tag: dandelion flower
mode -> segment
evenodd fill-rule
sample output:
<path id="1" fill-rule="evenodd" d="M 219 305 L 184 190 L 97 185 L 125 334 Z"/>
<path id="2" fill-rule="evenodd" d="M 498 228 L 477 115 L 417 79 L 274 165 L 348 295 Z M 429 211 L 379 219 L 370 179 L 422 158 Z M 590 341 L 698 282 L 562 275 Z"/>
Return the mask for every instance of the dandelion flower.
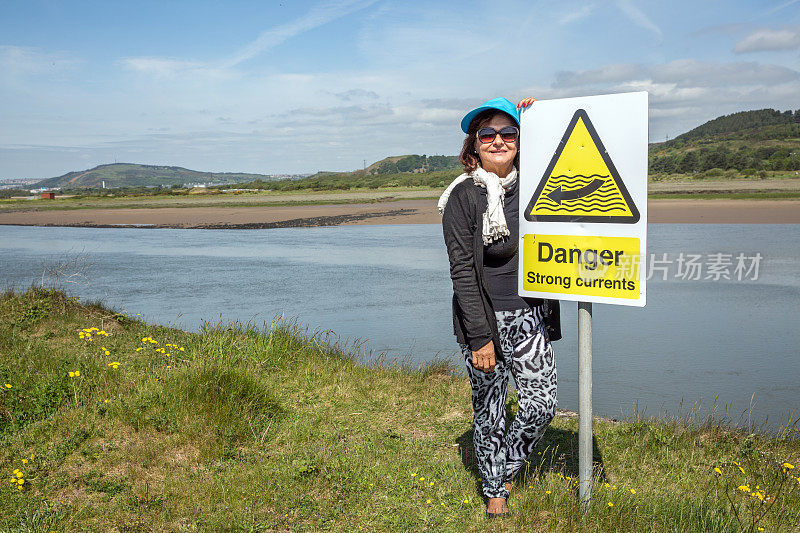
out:
<path id="1" fill-rule="evenodd" d="M 104 403 L 109 403 L 109 400 L 108 399 L 104 399 Z"/>
<path id="2" fill-rule="evenodd" d="M 143 349 L 143 347 L 139 347 L 134 351 L 138 352 Z"/>
<path id="3" fill-rule="evenodd" d="M 548 490 L 544 492 L 548 495 L 552 493 L 550 492 L 552 491 Z"/>
<path id="4" fill-rule="evenodd" d="M 745 470 L 740 466 L 737 466 L 739 470 L 740 470 L 742 474 L 745 474 Z"/>
<path id="5" fill-rule="evenodd" d="M 434 484 L 434 483 L 432 480 L 429 484 L 429 486 L 433 486 Z"/>
<path id="6" fill-rule="evenodd" d="M 463 503 L 467 504 L 465 503 L 469 503 L 469 500 L 468 499 L 464 499 L 463 502 Z"/>
<path id="7" fill-rule="evenodd" d="M 19 478 L 23 478 L 24 476 L 22 472 L 18 470 L 15 473 L 18 479 Z"/>
<path id="8" fill-rule="evenodd" d="M 759 500 L 763 502 L 764 500 L 764 495 L 761 491 L 754 493 L 754 496 L 758 498 Z"/>
<path id="9" fill-rule="evenodd" d="M 25 464 L 29 463 L 28 462 L 28 460 L 26 459 L 22 459 L 22 463 Z"/>
<path id="10" fill-rule="evenodd" d="M 610 483 L 606 482 L 605 484 L 604 482 L 604 486 L 607 488 L 610 488 Z"/>
<path id="11" fill-rule="evenodd" d="M 757 531 L 764 531 L 764 528 L 759 526 L 757 529 L 759 530 Z"/>
<path id="12" fill-rule="evenodd" d="M 636 494 L 636 493 L 635 489 L 632 488 L 628 490 L 632 493 L 630 494 Z"/>
<path id="13" fill-rule="evenodd" d="M 415 473 L 411 473 L 411 477 L 415 477 L 417 474 Z"/>
<path id="14" fill-rule="evenodd" d="M 183 352 L 185 351 L 184 347 L 180 347 L 179 349 L 182 353 Z"/>
<path id="15" fill-rule="evenodd" d="M 68 374 L 69 377 L 74 377 L 75 375 L 76 374 L 72 371 L 69 371 Z"/>
<path id="16" fill-rule="evenodd" d="M 615 505 L 611 502 L 608 502 L 608 507 L 612 507 Z"/>
<path id="17" fill-rule="evenodd" d="M 428 498 L 426 501 L 427 504 L 430 504 L 431 502 L 430 498 L 429 500 Z"/>
<path id="18" fill-rule="evenodd" d="M 15 474 L 16 474 L 21 470 L 17 469 L 14 469 L 13 472 Z"/>
<path id="19" fill-rule="evenodd" d="M 425 479 L 426 478 L 422 477 L 421 476 L 420 481 L 424 481 Z"/>
<path id="20" fill-rule="evenodd" d="M 31 454 L 30 457 L 31 460 L 34 460 L 35 459 L 35 455 L 33 454 Z"/>
<path id="21" fill-rule="evenodd" d="M 17 481 L 18 485 L 22 485 L 26 482 L 25 481 L 24 479 L 20 479 Z"/>
<path id="22" fill-rule="evenodd" d="M 5 386 L 6 389 L 11 389 L 12 387 L 12 385 L 8 383 L 6 383 Z"/>
<path id="23" fill-rule="evenodd" d="M 722 472 L 720 468 L 716 467 L 715 466 L 714 470 L 717 474 L 722 475 Z"/>
<path id="24" fill-rule="evenodd" d="M 745 492 L 751 492 L 751 490 L 748 485 L 741 485 L 736 488 L 739 490 Z"/>
<path id="25" fill-rule="evenodd" d="M 783 468 L 787 470 L 792 470 L 795 468 L 793 464 L 786 462 L 785 461 L 782 465 Z"/>
<path id="26" fill-rule="evenodd" d="M 113 362 L 108 363 L 108 366 L 114 369 L 117 369 L 120 365 L 120 363 L 115 361 Z"/>

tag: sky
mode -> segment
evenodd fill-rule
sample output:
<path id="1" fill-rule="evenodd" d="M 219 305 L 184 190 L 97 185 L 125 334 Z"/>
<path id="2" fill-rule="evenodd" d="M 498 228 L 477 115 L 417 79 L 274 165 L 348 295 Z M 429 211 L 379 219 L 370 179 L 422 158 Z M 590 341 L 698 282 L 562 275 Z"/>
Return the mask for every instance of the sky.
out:
<path id="1" fill-rule="evenodd" d="M 321 170 L 352 170 L 394 154 L 457 154 L 464 137 L 458 122 L 468 110 L 493 97 L 546 99 L 645 90 L 650 94 L 650 141 L 662 141 L 723 114 L 763 108 L 800 109 L 800 0 L 561 1 L 445 2 L 418 0 L 226 1 L 4 1 L 0 2 L 0 178 L 47 178 L 112 162 L 172 165 L 212 172 L 311 173 Z"/>

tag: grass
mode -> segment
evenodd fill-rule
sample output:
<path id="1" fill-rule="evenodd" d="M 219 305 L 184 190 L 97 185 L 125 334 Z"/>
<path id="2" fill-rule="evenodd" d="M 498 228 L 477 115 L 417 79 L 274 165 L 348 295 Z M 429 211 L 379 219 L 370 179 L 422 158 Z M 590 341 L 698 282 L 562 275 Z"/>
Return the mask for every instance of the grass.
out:
<path id="1" fill-rule="evenodd" d="M 82 304 L 58 291 L 31 289 L 21 293 L 8 292 L 0 298 L 0 482 L 0 531 L 618 531 L 786 531 L 800 525 L 800 443 L 792 425 L 772 436 L 733 429 L 726 420 L 712 417 L 659 420 L 634 417 L 622 422 L 595 420 L 595 494 L 589 514 L 584 514 L 576 498 L 577 419 L 557 416 L 511 494 L 512 518 L 487 522 L 472 452 L 471 409 L 467 380 L 453 375 L 451 363 L 440 360 L 420 368 L 382 367 L 356 358 L 353 351 L 330 345 L 292 324 L 277 322 L 259 329 L 243 324 L 206 324 L 198 334 L 146 324 L 97 304 Z M 517 404 L 512 396 L 507 407 L 512 414 Z"/>

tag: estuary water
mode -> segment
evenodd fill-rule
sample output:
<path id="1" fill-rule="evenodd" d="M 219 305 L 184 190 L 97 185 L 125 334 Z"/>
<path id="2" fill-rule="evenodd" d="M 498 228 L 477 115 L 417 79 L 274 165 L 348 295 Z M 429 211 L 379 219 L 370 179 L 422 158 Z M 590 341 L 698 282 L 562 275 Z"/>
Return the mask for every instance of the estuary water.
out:
<path id="1" fill-rule="evenodd" d="M 450 302 L 452 291 L 441 230 L 439 225 L 366 225 L 258 230 L 207 230 L 72 228 L 0 226 L 0 279 L 16 289 L 25 289 L 66 258 L 77 257 L 90 264 L 82 283 L 60 282 L 67 291 L 85 301 L 99 299 L 115 309 L 154 322 L 196 331 L 204 321 L 239 321 L 262 325 L 283 314 L 314 330 L 329 331 L 343 341 L 365 341 L 364 349 L 415 365 L 437 358 L 450 359 L 463 366 L 452 332 Z M 637 409 L 647 415 L 675 415 L 687 412 L 696 403 L 706 413 L 716 402 L 718 414 L 726 410 L 735 423 L 761 425 L 774 429 L 787 422 L 800 402 L 800 228 L 795 225 L 724 225 L 650 224 L 648 239 L 651 272 L 646 308 L 594 304 L 594 412 L 616 418 Z M 556 343 L 560 407 L 577 410 L 577 379 L 576 302 L 561 302 L 564 339 Z"/>

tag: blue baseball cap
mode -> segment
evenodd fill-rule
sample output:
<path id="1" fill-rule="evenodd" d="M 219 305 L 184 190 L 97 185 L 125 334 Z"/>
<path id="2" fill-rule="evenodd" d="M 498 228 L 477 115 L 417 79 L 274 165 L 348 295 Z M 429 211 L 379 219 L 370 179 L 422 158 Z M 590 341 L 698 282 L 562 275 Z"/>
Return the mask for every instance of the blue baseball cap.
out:
<path id="1" fill-rule="evenodd" d="M 461 128 L 464 133 L 467 133 L 470 124 L 477 114 L 485 110 L 494 109 L 504 112 L 511 116 L 519 127 L 519 113 L 515 105 L 507 99 L 502 97 L 498 97 L 490 100 L 484 103 L 480 106 L 474 109 L 465 115 L 461 122 Z"/>

